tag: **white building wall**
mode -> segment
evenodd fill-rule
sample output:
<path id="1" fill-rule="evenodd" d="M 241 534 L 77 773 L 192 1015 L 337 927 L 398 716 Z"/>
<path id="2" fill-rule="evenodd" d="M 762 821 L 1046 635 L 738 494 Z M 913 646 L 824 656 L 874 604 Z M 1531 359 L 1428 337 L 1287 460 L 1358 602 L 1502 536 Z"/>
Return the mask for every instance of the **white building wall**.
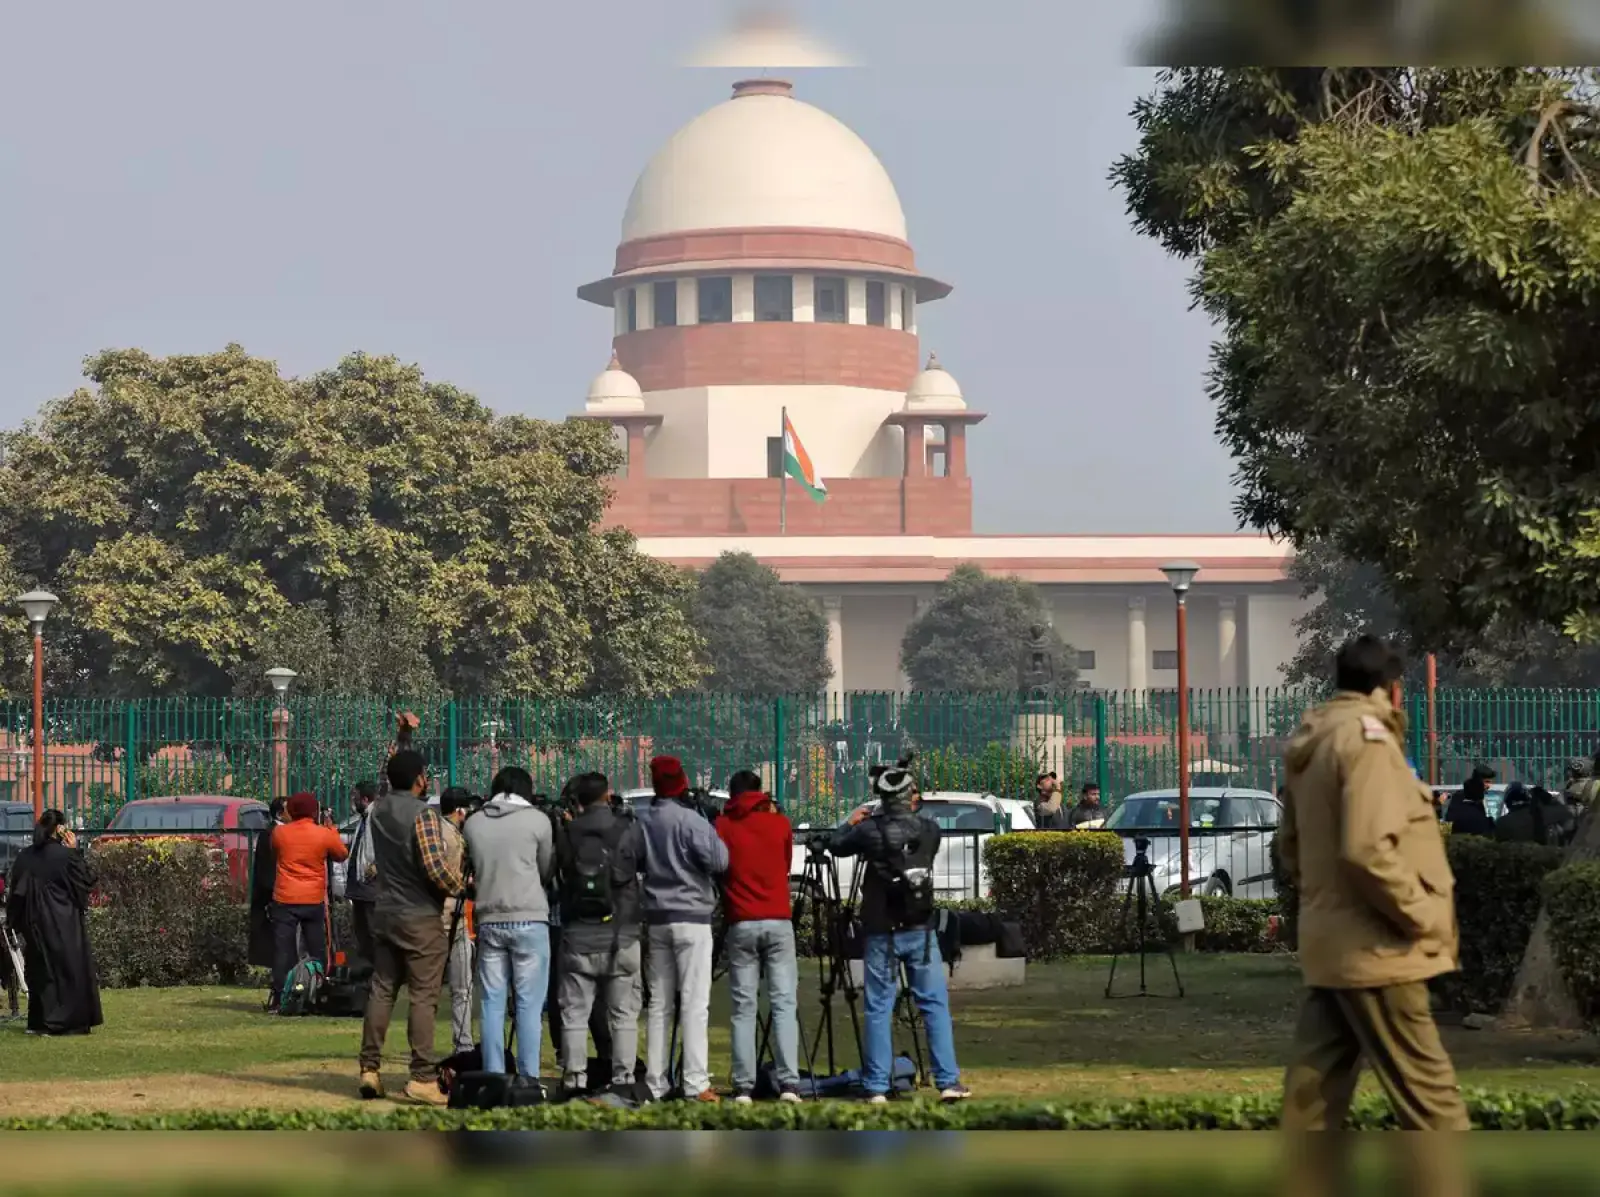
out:
<path id="1" fill-rule="evenodd" d="M 647 444 L 647 462 L 650 475 L 665 478 L 762 478 L 767 474 L 767 439 L 780 434 L 782 410 L 787 407 L 791 421 L 821 477 L 899 477 L 902 468 L 903 434 L 899 428 L 884 425 L 884 419 L 904 405 L 903 393 L 838 386 L 769 386 L 699 387 L 650 392 L 643 396 L 646 411 L 664 416 L 663 424 Z"/>

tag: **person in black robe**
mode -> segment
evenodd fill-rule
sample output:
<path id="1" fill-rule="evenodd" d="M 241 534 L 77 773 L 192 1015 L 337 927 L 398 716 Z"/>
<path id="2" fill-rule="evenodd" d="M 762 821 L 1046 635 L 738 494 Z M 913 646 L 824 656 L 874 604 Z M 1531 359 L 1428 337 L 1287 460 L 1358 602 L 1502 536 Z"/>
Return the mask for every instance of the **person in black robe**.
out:
<path id="1" fill-rule="evenodd" d="M 276 947 L 275 933 L 271 920 L 272 897 L 276 874 L 276 859 L 272 844 L 272 830 L 285 820 L 285 798 L 275 798 L 270 805 L 271 819 L 269 826 L 258 834 L 252 861 L 247 960 L 251 966 L 268 969 L 274 968 Z M 277 999 L 275 993 L 269 1000 L 269 1005 Z"/>
<path id="2" fill-rule="evenodd" d="M 34 830 L 33 844 L 16 857 L 6 889 L 7 922 L 22 935 L 24 950 L 24 967 L 28 990 L 28 1033 L 52 1035 L 85 1034 L 103 1022 L 101 1003 L 89 942 L 87 923 L 88 902 L 96 877 L 60 811 L 46 811 Z"/>

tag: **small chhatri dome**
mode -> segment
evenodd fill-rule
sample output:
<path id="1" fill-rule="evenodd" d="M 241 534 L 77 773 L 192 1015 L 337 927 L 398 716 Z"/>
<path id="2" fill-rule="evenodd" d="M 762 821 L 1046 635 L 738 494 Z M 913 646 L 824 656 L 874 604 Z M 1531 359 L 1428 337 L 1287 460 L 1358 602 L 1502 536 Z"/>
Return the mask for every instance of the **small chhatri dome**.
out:
<path id="1" fill-rule="evenodd" d="M 623 412 L 643 410 L 642 390 L 637 380 L 622 368 L 614 348 L 607 368 L 596 377 L 590 387 L 585 407 L 587 412 Z"/>
<path id="2" fill-rule="evenodd" d="M 961 390 L 955 379 L 940 364 L 935 353 L 930 353 L 927 364 L 923 370 L 916 376 L 906 394 L 905 411 L 939 411 L 944 412 L 965 410 L 966 406 Z"/>

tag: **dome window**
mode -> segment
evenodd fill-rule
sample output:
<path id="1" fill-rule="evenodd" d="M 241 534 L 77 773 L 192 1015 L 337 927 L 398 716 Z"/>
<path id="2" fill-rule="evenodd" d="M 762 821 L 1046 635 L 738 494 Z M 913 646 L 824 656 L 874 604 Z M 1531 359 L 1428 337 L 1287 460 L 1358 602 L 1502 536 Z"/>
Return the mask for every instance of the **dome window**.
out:
<path id="1" fill-rule="evenodd" d="M 866 318 L 867 324 L 882 327 L 887 325 L 887 308 L 886 285 L 883 281 L 869 280 L 866 285 Z"/>
<path id="2" fill-rule="evenodd" d="M 843 323 L 848 322 L 848 291 L 846 279 L 842 277 L 819 276 L 814 281 L 814 318 L 816 322 Z"/>
<path id="3" fill-rule="evenodd" d="M 733 309 L 732 278 L 727 276 L 704 277 L 698 280 L 698 322 L 702 324 L 731 322 Z"/>
<path id="4" fill-rule="evenodd" d="M 794 283 L 791 275 L 761 275 L 757 274 L 754 279 L 755 321 L 760 322 L 792 322 L 794 317 L 793 306 Z"/>
<path id="5" fill-rule="evenodd" d="M 654 318 L 653 323 L 655 327 L 671 327 L 677 324 L 677 310 L 678 288 L 675 280 L 656 282 L 653 286 L 653 300 Z"/>

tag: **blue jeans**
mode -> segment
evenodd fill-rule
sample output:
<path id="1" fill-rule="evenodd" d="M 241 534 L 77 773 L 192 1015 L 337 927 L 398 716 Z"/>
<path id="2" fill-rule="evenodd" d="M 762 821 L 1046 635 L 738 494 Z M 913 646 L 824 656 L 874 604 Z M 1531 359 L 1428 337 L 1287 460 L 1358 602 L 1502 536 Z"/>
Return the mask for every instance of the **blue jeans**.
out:
<path id="1" fill-rule="evenodd" d="M 478 980 L 481 996 L 481 1028 L 484 1071 L 505 1073 L 505 1046 L 504 1037 L 508 986 L 515 990 L 516 1069 L 520 1076 L 538 1078 L 542 1039 L 542 1018 L 548 990 L 550 951 L 548 924 L 543 922 L 485 923 L 477 927 Z"/>
<path id="2" fill-rule="evenodd" d="M 799 1089 L 797 999 L 798 973 L 794 932 L 790 920 L 759 920 L 729 924 L 724 943 L 728 965 L 732 1015 L 732 1083 L 735 1093 L 749 1093 L 755 1088 L 757 1063 L 757 1029 L 761 974 L 765 973 L 774 1061 L 779 1089 Z"/>
<path id="3" fill-rule="evenodd" d="M 905 964 L 910 989 L 925 1026 L 934 1084 L 941 1089 L 959 1084 L 960 1074 L 956 1059 L 944 966 L 934 932 L 915 929 L 867 936 L 864 943 L 864 995 L 863 1084 L 868 1094 L 886 1094 L 889 1090 L 893 1051 L 893 1013 L 899 990 L 900 964 Z"/>

